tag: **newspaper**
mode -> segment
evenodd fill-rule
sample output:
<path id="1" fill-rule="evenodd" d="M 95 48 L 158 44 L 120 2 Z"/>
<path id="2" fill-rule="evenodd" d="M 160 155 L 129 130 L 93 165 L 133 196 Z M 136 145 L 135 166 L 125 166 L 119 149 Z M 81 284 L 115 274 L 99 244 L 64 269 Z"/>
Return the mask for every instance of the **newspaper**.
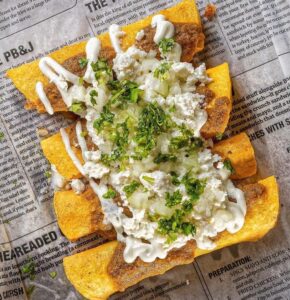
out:
<path id="1" fill-rule="evenodd" d="M 206 42 L 206 47 L 201 57 L 209 67 L 228 61 L 230 65 L 233 83 L 234 107 L 227 135 L 232 135 L 245 130 L 250 137 L 255 149 L 259 167 L 259 176 L 263 178 L 273 174 L 277 177 L 280 187 L 281 212 L 277 226 L 261 241 L 236 245 L 196 259 L 193 264 L 176 268 L 161 276 L 148 279 L 122 293 L 112 296 L 111 299 L 249 299 L 290 299 L 290 241 L 289 230 L 290 156 L 290 0 L 216 0 L 217 16 L 211 21 L 203 19 Z M 52 206 L 52 192 L 45 176 L 49 166 L 40 149 L 37 129 L 46 128 L 51 134 L 68 123 L 61 115 L 49 116 L 23 110 L 24 98 L 4 75 L 8 69 L 43 56 L 63 46 L 87 39 L 106 30 L 111 23 L 127 24 L 179 2 L 175 0 L 78 0 L 0 0 L 0 199 L 0 299 L 74 300 L 84 298 L 75 291 L 66 278 L 62 266 L 63 257 L 102 243 L 101 239 L 93 235 L 75 243 L 68 243 L 58 228 Z M 35 277 L 24 272 L 28 263 L 35 268 Z M 199 11 L 203 14 L 208 1 L 198 1 Z"/>

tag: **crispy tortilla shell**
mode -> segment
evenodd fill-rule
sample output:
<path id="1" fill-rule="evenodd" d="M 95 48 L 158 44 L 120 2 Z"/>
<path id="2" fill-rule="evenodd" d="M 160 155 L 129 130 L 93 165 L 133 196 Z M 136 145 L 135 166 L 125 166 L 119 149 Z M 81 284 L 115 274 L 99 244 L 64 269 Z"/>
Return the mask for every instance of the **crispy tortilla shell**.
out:
<path id="1" fill-rule="evenodd" d="M 201 129 L 201 135 L 206 139 L 215 137 L 219 134 L 224 133 L 229 121 L 230 115 L 232 108 L 232 87 L 228 63 L 224 63 L 213 68 L 207 70 L 207 74 L 213 81 L 206 86 L 215 93 L 215 97 L 207 104 L 206 109 L 208 116 L 207 121 Z"/>
<path id="2" fill-rule="evenodd" d="M 11 70 L 7 71 L 7 76 L 11 79 L 18 90 L 24 95 L 27 100 L 26 109 L 36 109 L 40 112 L 45 112 L 44 107 L 38 98 L 35 89 L 36 81 L 41 81 L 44 85 L 45 88 L 49 83 L 48 79 L 41 72 L 38 65 L 39 60 L 34 61 Z M 195 2 L 191 0 L 182 0 L 181 2 L 174 6 L 164 10 L 158 13 L 165 15 L 167 19 L 175 23 L 191 23 L 195 24 L 199 27 L 201 27 L 200 17 Z M 135 39 L 137 32 L 151 24 L 152 15 L 147 17 L 146 18 L 135 23 L 124 26 L 122 30 L 126 32 L 125 36 L 122 40 L 122 45 L 124 49 L 126 49 L 135 43 Z M 85 52 L 86 41 L 64 47 L 48 55 L 58 62 L 58 63 L 63 64 L 67 59 Z M 204 46 L 204 34 L 200 31 L 195 51 L 190 52 L 192 56 L 197 52 L 202 50 Z M 105 33 L 98 36 L 101 41 L 103 47 L 112 47 L 108 33 Z M 63 111 L 63 106 L 59 104 L 55 104 L 56 111 Z"/>
<path id="3" fill-rule="evenodd" d="M 106 299 L 112 294 L 118 291 L 122 290 L 126 287 L 126 283 L 120 287 L 120 274 L 113 276 L 109 274 L 113 273 L 109 267 L 115 254 L 119 244 L 117 241 L 113 241 L 75 255 L 69 256 L 64 258 L 64 266 L 65 272 L 69 280 L 82 295 L 89 299 L 97 300 Z M 278 186 L 274 177 L 270 177 L 260 181 L 257 184 L 245 187 L 245 193 L 247 197 L 247 213 L 244 226 L 241 230 L 234 234 L 226 232 L 221 233 L 216 240 L 217 247 L 214 250 L 238 243 L 249 241 L 254 241 L 262 237 L 271 229 L 275 226 L 279 211 Z M 196 257 L 211 252 L 203 250 L 196 248 L 194 256 Z M 143 264 L 139 269 L 134 269 L 134 272 L 138 272 L 145 273 Z M 130 273 L 130 270 L 124 271 Z M 126 276 L 126 272 L 122 277 Z M 144 275 L 142 279 L 146 278 Z"/>
<path id="4" fill-rule="evenodd" d="M 81 178 L 82 176 L 81 174 L 74 164 L 67 152 L 60 133 L 57 133 L 48 138 L 41 140 L 41 147 L 45 156 L 51 164 L 55 166 L 57 170 L 64 178 L 68 180 L 72 179 Z M 74 146 L 76 139 L 75 126 L 73 125 L 65 129 L 70 139 L 72 149 L 80 161 L 83 163 L 82 153 L 81 153 L 80 149 Z"/>
<path id="5" fill-rule="evenodd" d="M 93 190 L 89 186 L 85 191 L 78 196 L 73 190 L 61 191 L 56 191 L 54 195 L 54 207 L 60 229 L 67 239 L 71 241 L 75 241 L 81 237 L 88 235 L 97 231 L 109 231 L 112 227 L 109 225 L 105 225 L 103 222 L 104 216 L 102 210 L 101 205 L 98 198 Z"/>
<path id="6" fill-rule="evenodd" d="M 223 141 L 219 142 L 215 144 L 212 151 L 220 155 L 224 159 L 229 159 L 234 169 L 234 173 L 231 176 L 232 179 L 241 179 L 249 177 L 255 175 L 257 171 L 257 165 L 254 150 L 252 145 L 246 133 L 241 133 Z"/>

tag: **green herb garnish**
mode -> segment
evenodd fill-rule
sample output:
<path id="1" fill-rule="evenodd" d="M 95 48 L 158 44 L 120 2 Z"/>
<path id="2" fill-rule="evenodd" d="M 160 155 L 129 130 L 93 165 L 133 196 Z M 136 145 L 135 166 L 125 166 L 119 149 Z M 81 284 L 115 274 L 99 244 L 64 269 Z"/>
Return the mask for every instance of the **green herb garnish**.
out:
<path id="1" fill-rule="evenodd" d="M 223 163 L 224 164 L 224 168 L 225 168 L 231 172 L 231 174 L 235 173 L 235 171 L 234 167 L 233 167 L 231 162 L 230 159 L 225 159 Z"/>
<path id="2" fill-rule="evenodd" d="M 181 135 L 176 137 L 173 137 L 170 141 L 170 149 L 173 151 L 181 149 L 186 147 L 188 151 L 195 151 L 203 147 L 203 141 L 201 138 L 195 137 L 193 135 L 191 131 L 182 126 L 180 129 L 181 133 Z"/>
<path id="3" fill-rule="evenodd" d="M 173 38 L 163 38 L 158 44 L 158 46 L 162 54 L 165 54 L 169 52 L 173 49 L 175 42 Z"/>
<path id="4" fill-rule="evenodd" d="M 84 78 L 83 77 L 79 77 L 78 85 L 79 83 L 79 85 L 83 85 L 84 81 Z"/>
<path id="5" fill-rule="evenodd" d="M 154 147 L 156 143 L 156 136 L 165 131 L 169 126 L 169 120 L 163 109 L 159 105 L 155 103 L 149 103 L 141 112 L 139 118 L 136 136 L 135 139 L 137 146 L 135 149 L 136 154 L 142 158 L 147 157 L 149 153 Z"/>
<path id="6" fill-rule="evenodd" d="M 30 260 L 30 261 L 21 267 L 21 270 L 22 274 L 26 274 L 29 275 L 30 280 L 34 280 L 35 278 L 35 264 L 34 262 Z"/>
<path id="7" fill-rule="evenodd" d="M 129 197 L 137 190 L 140 185 L 140 183 L 135 180 L 133 181 L 128 185 L 124 186 L 123 190 L 125 193 L 127 197 Z"/>
<path id="8" fill-rule="evenodd" d="M 182 207 L 185 212 L 191 212 L 193 208 L 193 203 L 192 205 L 191 201 L 187 200 L 182 203 Z"/>
<path id="9" fill-rule="evenodd" d="M 176 186 L 180 185 L 181 182 L 180 181 L 178 178 L 178 174 L 176 172 L 172 171 L 170 174 L 172 178 L 172 180 L 171 180 L 173 185 L 177 185 Z"/>
<path id="10" fill-rule="evenodd" d="M 137 103 L 139 99 L 141 92 L 142 92 L 138 87 L 137 83 L 127 80 L 122 81 L 114 80 L 110 80 L 107 84 L 108 88 L 111 90 L 112 96 L 110 100 L 109 99 L 110 104 L 117 107 L 124 108 L 129 104 L 127 103 Z"/>
<path id="11" fill-rule="evenodd" d="M 182 182 L 184 185 L 186 189 L 186 191 L 191 201 L 197 201 L 202 193 L 204 192 L 204 187 L 205 189 L 206 182 L 198 179 L 192 178 L 191 178 L 187 175 L 185 175 L 182 180 Z"/>
<path id="12" fill-rule="evenodd" d="M 90 96 L 90 101 L 92 105 L 96 105 L 97 104 L 96 101 L 96 97 L 98 96 L 98 92 L 95 90 L 91 90 L 89 94 Z"/>
<path id="13" fill-rule="evenodd" d="M 154 178 L 147 176 L 142 176 L 142 179 L 146 181 L 151 184 L 154 184 L 155 180 Z"/>
<path id="14" fill-rule="evenodd" d="M 168 207 L 172 207 L 177 205 L 181 203 L 182 199 L 182 195 L 180 191 L 178 190 L 176 191 L 171 194 L 168 192 L 167 191 L 165 199 L 166 201 L 166 206 Z"/>
<path id="15" fill-rule="evenodd" d="M 88 62 L 88 59 L 84 58 L 80 58 L 79 60 L 79 64 L 82 69 L 83 69 L 87 66 Z"/>
<path id="16" fill-rule="evenodd" d="M 85 111 L 86 107 L 84 102 L 77 101 L 73 101 L 73 102 L 69 109 L 70 111 L 79 115 L 83 113 Z"/>
<path id="17" fill-rule="evenodd" d="M 57 276 L 57 272 L 55 271 L 53 271 L 49 273 L 49 276 L 53 279 L 55 279 Z"/>
<path id="18" fill-rule="evenodd" d="M 3 132 L 0 132 L 0 142 L 2 142 L 2 140 L 3 140 L 5 135 L 4 134 Z"/>
<path id="19" fill-rule="evenodd" d="M 95 63 L 93 62 L 92 61 L 91 66 L 95 74 L 95 79 L 99 81 L 105 76 L 109 76 L 111 79 L 112 75 L 112 71 L 107 62 L 105 59 L 98 59 Z"/>
<path id="20" fill-rule="evenodd" d="M 87 131 L 82 131 L 80 135 L 82 136 L 80 137 L 85 137 L 89 134 L 88 133 Z"/>
<path id="21" fill-rule="evenodd" d="M 115 114 L 110 111 L 108 107 L 109 106 L 104 106 L 103 111 L 100 115 L 100 117 L 94 121 L 93 126 L 99 133 L 103 128 L 105 124 L 110 123 L 112 124 L 114 119 Z"/>
<path id="22" fill-rule="evenodd" d="M 52 172 L 48 170 L 44 172 L 45 177 L 47 178 L 51 178 L 52 174 Z"/>
<path id="23" fill-rule="evenodd" d="M 159 219 L 158 224 L 158 230 L 160 234 L 169 236 L 168 237 L 167 242 L 170 243 L 174 241 L 177 238 L 178 234 L 191 235 L 189 234 L 194 235 L 196 231 L 196 229 L 194 225 L 188 222 L 183 220 L 186 213 L 180 210 L 178 208 L 170 218 L 163 218 Z"/>
<path id="24" fill-rule="evenodd" d="M 115 198 L 117 194 L 116 191 L 115 192 L 112 188 L 108 188 L 108 190 L 105 194 L 101 195 L 104 197 L 102 198 L 108 199 Z"/>
<path id="25" fill-rule="evenodd" d="M 155 159 L 154 158 L 154 163 L 158 164 L 170 161 L 174 161 L 173 162 L 177 160 L 177 157 L 175 155 L 171 154 L 165 154 L 159 153 Z"/>
<path id="26" fill-rule="evenodd" d="M 158 67 L 158 68 L 155 69 L 153 74 L 155 75 L 153 76 L 161 80 L 167 80 L 169 77 L 169 70 L 171 66 L 171 64 L 167 62 L 165 62 L 161 63 Z"/>
<path id="27" fill-rule="evenodd" d="M 217 141 L 218 139 L 218 141 L 222 140 L 223 137 L 223 133 L 217 133 L 215 137 Z"/>

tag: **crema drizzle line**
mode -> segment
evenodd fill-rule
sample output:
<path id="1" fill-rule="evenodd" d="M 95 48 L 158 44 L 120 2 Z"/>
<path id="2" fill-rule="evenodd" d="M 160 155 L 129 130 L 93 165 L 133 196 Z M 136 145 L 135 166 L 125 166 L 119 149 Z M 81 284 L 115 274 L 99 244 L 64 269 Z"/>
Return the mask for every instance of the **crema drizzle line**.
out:
<path id="1" fill-rule="evenodd" d="M 36 93 L 38 94 L 39 98 L 43 104 L 47 112 L 51 115 L 53 115 L 54 111 L 52 106 L 50 102 L 45 93 L 42 82 L 37 82 L 36 87 Z"/>
<path id="2" fill-rule="evenodd" d="M 120 40 L 118 40 L 126 34 L 122 31 L 121 30 L 120 26 L 116 24 L 112 24 L 109 28 L 109 33 L 111 42 L 113 47 L 117 54 L 123 52 L 122 47 L 121 49 Z"/>
<path id="3" fill-rule="evenodd" d="M 88 150 L 85 138 L 83 136 L 82 125 L 80 121 L 78 121 L 76 125 L 76 132 L 78 143 L 81 148 L 83 158 L 85 161 L 85 157 L 84 153 Z"/>
<path id="4" fill-rule="evenodd" d="M 84 80 L 90 83 L 92 83 L 93 82 L 95 77 L 92 68 L 91 63 L 97 62 L 99 54 L 101 48 L 101 44 L 98 38 L 94 37 L 90 39 L 89 40 L 86 45 L 86 57 L 88 61 L 86 72 L 84 76 Z"/>
<path id="5" fill-rule="evenodd" d="M 165 19 L 165 16 L 161 15 L 157 15 L 153 17 L 152 20 L 151 24 L 153 28 L 156 28 L 156 32 L 154 37 L 154 41 L 157 45 L 163 38 L 171 38 L 174 36 L 175 30 L 174 25 L 170 22 Z"/>
<path id="6" fill-rule="evenodd" d="M 60 131 L 60 135 L 61 133 L 62 140 L 65 146 L 65 148 L 72 161 L 76 167 L 80 172 L 84 177 L 85 175 L 85 173 L 82 165 L 80 161 L 77 157 L 73 150 L 72 149 L 71 144 L 70 146 L 70 141 L 69 137 L 64 128 L 61 128 Z"/>

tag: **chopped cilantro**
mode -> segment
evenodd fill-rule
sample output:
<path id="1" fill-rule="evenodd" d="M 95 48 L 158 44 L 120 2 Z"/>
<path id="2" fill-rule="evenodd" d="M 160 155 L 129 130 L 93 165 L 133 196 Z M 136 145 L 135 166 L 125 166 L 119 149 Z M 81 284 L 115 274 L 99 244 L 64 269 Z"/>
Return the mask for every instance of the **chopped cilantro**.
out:
<path id="1" fill-rule="evenodd" d="M 215 137 L 217 141 L 218 139 L 218 141 L 222 140 L 223 137 L 223 133 L 217 133 Z"/>
<path id="2" fill-rule="evenodd" d="M 173 137 L 170 141 L 170 148 L 172 151 L 181 149 L 186 147 L 188 151 L 195 151 L 203 147 L 203 141 L 201 138 L 195 137 L 193 135 L 191 131 L 186 129 L 184 126 L 180 128 L 181 132 L 181 135 L 176 137 Z"/>
<path id="3" fill-rule="evenodd" d="M 174 155 L 170 154 L 165 154 L 159 153 L 155 159 L 154 158 L 154 163 L 158 164 L 170 161 L 176 161 L 177 159 L 178 158 Z"/>
<path id="4" fill-rule="evenodd" d="M 164 132 L 169 126 L 169 121 L 167 116 L 162 108 L 158 104 L 154 103 L 149 103 L 141 112 L 139 117 L 137 131 L 135 139 L 137 146 L 135 149 L 136 154 L 142 158 L 147 157 L 149 153 L 154 147 L 156 143 L 155 137 L 162 132 Z"/>
<path id="5" fill-rule="evenodd" d="M 231 174 L 235 173 L 235 171 L 234 167 L 233 167 L 231 162 L 230 159 L 225 159 L 223 163 L 224 164 L 224 168 L 225 168 L 231 172 Z"/>
<path id="6" fill-rule="evenodd" d="M 192 205 L 191 201 L 187 200 L 182 203 L 182 207 L 185 212 L 191 212 L 193 208 L 193 203 Z"/>
<path id="7" fill-rule="evenodd" d="M 140 185 L 140 183 L 135 180 L 134 180 L 128 185 L 124 186 L 123 190 L 125 193 L 127 197 L 129 197 L 137 190 Z"/>
<path id="8" fill-rule="evenodd" d="M 25 274 L 29 275 L 30 279 L 30 280 L 34 280 L 35 278 L 35 264 L 34 262 L 30 260 L 30 261 L 21 267 L 21 270 L 22 274 Z"/>
<path id="9" fill-rule="evenodd" d="M 183 220 L 185 213 L 181 210 L 177 209 L 174 213 L 170 218 L 163 218 L 159 219 L 158 224 L 158 230 L 160 234 L 169 236 L 167 240 L 169 243 L 173 241 L 177 238 L 177 234 L 181 234 L 188 235 L 192 234 L 193 236 L 195 233 L 195 226 L 192 224 Z"/>
<path id="10" fill-rule="evenodd" d="M 73 102 L 69 109 L 72 112 L 80 115 L 81 114 L 85 111 L 86 107 L 84 102 L 77 101 L 73 101 Z"/>
<path id="11" fill-rule="evenodd" d="M 180 185 L 180 180 L 178 178 L 178 174 L 177 173 L 172 171 L 170 174 L 172 178 L 172 180 L 171 180 L 173 185 L 177 185 L 176 186 Z"/>
<path id="12" fill-rule="evenodd" d="M 194 236 L 196 232 L 196 227 L 191 223 L 187 222 L 183 222 L 181 225 L 181 229 L 183 233 L 183 234 L 187 235 L 191 235 L 190 234 Z"/>
<path id="13" fill-rule="evenodd" d="M 90 96 L 90 101 L 92 105 L 96 105 L 97 104 L 96 101 L 96 97 L 98 96 L 98 92 L 95 90 L 91 90 L 89 94 Z"/>
<path id="14" fill-rule="evenodd" d="M 177 205 L 181 203 L 182 199 L 182 195 L 180 191 L 178 190 L 174 191 L 171 195 L 168 191 L 166 194 L 166 198 L 165 196 L 166 202 L 166 206 L 168 207 L 172 207 Z"/>
<path id="15" fill-rule="evenodd" d="M 138 102 L 141 91 L 138 87 L 137 83 L 127 80 L 122 81 L 114 80 L 110 80 L 107 84 L 108 88 L 111 90 L 112 96 L 109 103 L 117 107 L 125 108 L 128 103 L 136 103 Z"/>
<path id="16" fill-rule="evenodd" d="M 88 133 L 87 131 L 82 131 L 80 135 L 82 136 L 80 137 L 85 137 L 89 134 Z"/>
<path id="17" fill-rule="evenodd" d="M 109 106 L 104 106 L 102 113 L 101 113 L 99 118 L 94 121 L 93 126 L 99 133 L 103 127 L 106 123 L 111 123 L 112 125 L 114 118 L 115 114 L 111 112 L 110 111 L 108 107 Z"/>
<path id="18" fill-rule="evenodd" d="M 116 191 L 115 191 L 111 188 L 109 188 L 107 192 L 102 195 L 104 197 L 102 198 L 108 199 L 115 198 L 117 194 Z"/>
<path id="19" fill-rule="evenodd" d="M 80 84 L 78 85 L 83 85 L 84 81 L 84 78 L 82 77 L 80 77 L 78 83 Z"/>
<path id="20" fill-rule="evenodd" d="M 182 180 L 182 182 L 184 185 L 186 189 L 186 191 L 192 202 L 193 201 L 197 201 L 202 193 L 204 192 L 205 184 L 206 184 L 205 181 L 199 180 L 200 179 L 191 178 L 187 175 L 185 175 Z"/>
<path id="21" fill-rule="evenodd" d="M 88 59 L 84 58 L 80 58 L 79 60 L 79 64 L 82 69 L 86 67 L 88 63 Z"/>
<path id="22" fill-rule="evenodd" d="M 106 76 L 112 77 L 112 71 L 107 62 L 105 59 L 98 59 L 94 64 L 92 61 L 91 66 L 95 74 L 95 79 L 99 81 L 105 76 L 108 75 Z"/>
<path id="23" fill-rule="evenodd" d="M 169 77 L 169 70 L 171 66 L 171 64 L 167 62 L 165 62 L 161 63 L 158 67 L 158 68 L 155 69 L 153 74 L 155 75 L 153 76 L 161 80 L 167 80 Z"/>
<path id="24" fill-rule="evenodd" d="M 47 178 L 51 178 L 52 174 L 52 172 L 48 170 L 44 172 L 45 177 Z"/>
<path id="25" fill-rule="evenodd" d="M 162 54 L 165 54 L 169 52 L 173 49 L 175 43 L 173 38 L 163 38 L 158 44 L 160 50 Z"/>
<path id="26" fill-rule="evenodd" d="M 125 148 L 128 144 L 129 130 L 127 122 L 127 119 L 125 122 L 119 123 L 117 124 L 116 129 L 114 141 L 114 145 L 116 146 L 116 149 L 114 149 L 113 154 L 115 153 L 116 158 L 117 160 L 120 156 L 120 155 L 125 153 Z"/>
<path id="27" fill-rule="evenodd" d="M 55 279 L 57 276 L 57 272 L 55 271 L 53 271 L 49 273 L 49 276 L 53 279 Z"/>
<path id="28" fill-rule="evenodd" d="M 106 165 L 110 166 L 111 162 L 114 162 L 118 160 L 122 160 L 124 157 L 125 152 L 126 154 L 126 148 L 129 142 L 128 138 L 129 136 L 129 130 L 127 122 L 128 122 L 128 117 L 125 122 L 119 123 L 118 123 L 114 129 L 115 130 L 114 134 L 112 138 L 114 149 L 111 153 L 111 154 L 102 153 L 101 157 L 101 161 Z"/>
<path id="29" fill-rule="evenodd" d="M 0 142 L 2 142 L 2 140 L 3 140 L 5 135 L 4 134 L 3 132 L 0 132 Z"/>
<path id="30" fill-rule="evenodd" d="M 147 176 L 142 176 L 142 179 L 146 181 L 151 184 L 154 184 L 155 180 L 154 178 Z"/>

